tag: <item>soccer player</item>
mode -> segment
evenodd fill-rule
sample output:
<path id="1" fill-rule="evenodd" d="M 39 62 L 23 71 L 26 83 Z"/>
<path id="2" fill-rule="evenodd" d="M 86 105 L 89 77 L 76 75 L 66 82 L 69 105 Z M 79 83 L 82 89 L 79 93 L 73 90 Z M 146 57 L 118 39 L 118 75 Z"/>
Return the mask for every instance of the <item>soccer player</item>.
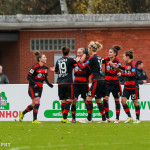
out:
<path id="1" fill-rule="evenodd" d="M 120 83 L 118 79 L 118 74 L 117 76 L 118 71 L 110 65 L 111 62 L 116 64 L 121 65 L 120 61 L 116 58 L 118 54 L 118 52 L 121 48 L 118 46 L 114 46 L 113 48 L 109 49 L 108 58 L 104 59 L 103 62 L 105 65 L 105 82 L 106 94 L 105 92 L 106 96 L 104 98 L 103 102 L 105 109 L 106 117 L 108 121 L 109 122 L 110 122 L 109 115 L 109 108 L 108 101 L 110 93 L 112 92 L 112 94 L 115 100 L 116 110 L 116 119 L 114 123 L 119 123 L 120 109 L 120 103 L 119 99 L 121 95 L 121 87 Z"/>
<path id="2" fill-rule="evenodd" d="M 27 107 L 24 111 L 20 111 L 20 122 L 22 122 L 25 114 L 33 110 L 33 119 L 32 123 L 42 123 L 37 120 L 37 117 L 38 111 L 40 104 L 40 99 L 42 94 L 43 86 L 43 82 L 45 81 L 49 87 L 53 87 L 54 86 L 50 83 L 49 82 L 47 78 L 48 72 L 48 68 L 45 64 L 47 59 L 45 55 L 40 53 L 39 51 L 35 51 L 34 54 L 37 60 L 37 63 L 31 67 L 30 72 L 29 70 L 27 78 L 29 81 L 29 86 L 28 93 L 32 100 L 32 103 L 28 106 Z"/>
<path id="3" fill-rule="evenodd" d="M 57 79 L 58 85 L 58 91 L 59 99 L 62 100 L 62 106 L 61 104 L 63 117 L 61 121 L 63 123 L 69 123 L 71 122 L 67 119 L 68 113 L 70 109 L 71 104 L 73 101 L 74 97 L 73 88 L 73 84 L 72 71 L 74 67 L 74 64 L 76 64 L 76 61 L 72 58 L 69 57 L 70 53 L 70 51 L 69 47 L 65 46 L 62 49 L 63 57 L 57 60 L 55 67 L 55 73 L 59 74 L 58 75 L 58 81 Z M 53 68 L 51 68 L 51 71 L 53 71 Z"/>
<path id="4" fill-rule="evenodd" d="M 92 80 L 92 84 L 88 93 L 88 96 L 86 98 L 87 104 L 87 108 L 88 116 L 85 120 L 79 121 L 82 123 L 91 123 L 92 121 L 92 117 L 93 105 L 92 100 L 95 96 L 95 99 L 98 105 L 99 110 L 102 116 L 102 121 L 101 121 L 98 123 L 104 122 L 102 123 L 107 123 L 104 106 L 101 100 L 101 99 L 104 95 L 102 94 L 104 93 L 103 90 L 105 87 L 105 81 L 102 75 L 102 70 L 101 72 L 102 65 L 102 61 L 101 57 L 97 55 L 98 50 L 102 49 L 102 45 L 98 42 L 91 41 L 88 47 L 88 50 L 90 57 L 86 63 L 85 67 L 84 65 L 83 67 L 81 63 L 80 64 L 80 59 L 78 56 L 76 59 L 77 63 L 82 70 L 86 70 L 88 67 L 91 71 Z"/>
<path id="5" fill-rule="evenodd" d="M 126 66 L 124 67 L 122 67 L 118 65 L 116 65 L 118 68 L 123 70 L 122 73 L 117 74 L 120 75 L 121 75 L 125 77 L 124 90 L 123 89 L 122 100 L 121 100 L 124 110 L 128 117 L 126 121 L 123 123 L 128 123 L 133 121 L 129 108 L 127 104 L 127 98 L 128 100 L 131 95 L 131 100 L 132 100 L 135 106 L 136 119 L 137 120 L 132 123 L 140 123 L 140 108 L 138 103 L 139 95 L 139 88 L 138 83 L 136 78 L 136 74 L 135 65 L 133 61 L 133 52 L 131 51 L 126 51 L 123 56 L 124 61 L 126 62 Z"/>
<path id="6" fill-rule="evenodd" d="M 89 87 L 88 82 L 89 84 L 89 76 L 91 73 L 92 72 L 88 69 L 89 70 L 81 70 L 77 64 L 75 64 L 74 74 L 75 76 L 73 88 L 74 88 L 74 98 L 71 109 L 72 115 L 72 123 L 76 123 L 76 106 L 77 100 L 80 94 L 82 95 L 80 96 L 84 99 L 85 105 L 87 105 L 86 98 L 87 92 L 88 94 Z M 77 57 L 82 58 L 82 57 L 84 54 L 86 50 L 83 48 L 79 48 L 77 51 Z M 86 60 L 83 60 L 85 61 L 81 64 L 84 65 L 85 65 Z"/>

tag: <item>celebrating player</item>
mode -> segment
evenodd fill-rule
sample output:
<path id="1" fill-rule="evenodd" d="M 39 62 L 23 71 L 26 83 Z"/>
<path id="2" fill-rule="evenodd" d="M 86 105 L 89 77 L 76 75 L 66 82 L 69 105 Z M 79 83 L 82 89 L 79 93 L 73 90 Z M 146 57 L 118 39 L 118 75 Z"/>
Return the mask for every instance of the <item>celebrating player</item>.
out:
<path id="1" fill-rule="evenodd" d="M 119 99 L 121 95 L 121 87 L 120 83 L 118 79 L 118 74 L 117 76 L 118 71 L 110 65 L 112 64 L 110 63 L 117 63 L 115 64 L 121 65 L 120 61 L 116 58 L 118 54 L 118 52 L 121 48 L 118 46 L 114 46 L 113 48 L 109 49 L 108 58 L 104 59 L 103 62 L 105 65 L 105 80 L 106 96 L 105 96 L 103 101 L 105 109 L 106 117 L 108 121 L 109 122 L 110 122 L 109 115 L 109 108 L 108 101 L 110 93 L 111 91 L 115 100 L 116 110 L 116 119 L 114 123 L 119 123 L 120 107 L 120 103 Z"/>
<path id="2" fill-rule="evenodd" d="M 77 64 L 75 64 L 74 75 L 75 75 L 74 84 L 74 101 L 73 101 L 71 109 L 72 113 L 72 123 L 76 123 L 76 103 L 79 96 L 81 93 L 81 97 L 85 100 L 84 101 L 87 106 L 86 98 L 86 94 L 88 93 L 89 88 L 88 84 L 89 82 L 89 78 L 88 80 L 90 73 L 91 75 L 91 71 L 89 69 L 87 70 L 81 70 Z M 83 54 L 84 56 L 85 50 L 84 48 L 83 48 L 79 48 L 77 51 L 77 57 L 82 58 Z M 85 59 L 84 62 L 83 61 L 82 65 L 86 65 L 84 64 L 86 61 Z"/>
<path id="3" fill-rule="evenodd" d="M 32 123 L 42 123 L 37 120 L 37 118 L 38 111 L 40 104 L 40 100 L 42 93 L 43 88 L 43 84 L 44 80 L 46 82 L 48 86 L 52 88 L 54 86 L 48 81 L 47 77 L 48 73 L 48 68 L 45 64 L 47 59 L 45 55 L 40 53 L 39 51 L 35 51 L 34 54 L 36 58 L 38 63 L 32 66 L 28 74 L 27 78 L 29 81 L 29 86 L 28 93 L 32 100 L 32 102 L 25 110 L 20 112 L 20 121 L 23 121 L 24 115 L 32 110 L 33 110 L 33 119 Z"/>
<path id="4" fill-rule="evenodd" d="M 64 123 L 70 123 L 70 122 L 67 118 L 69 110 L 70 110 L 70 106 L 73 101 L 74 95 L 73 90 L 73 86 L 72 71 L 76 62 L 74 59 L 69 57 L 70 53 L 70 51 L 69 47 L 65 46 L 62 49 L 63 57 L 57 60 L 55 67 L 55 71 L 58 75 L 58 89 L 59 99 L 62 100 L 62 109 L 63 117 L 61 122 Z"/>
<path id="5" fill-rule="evenodd" d="M 102 45 L 98 42 L 91 41 L 88 47 L 88 51 L 91 56 L 88 60 L 85 66 L 82 66 L 81 62 L 80 64 L 80 59 L 78 56 L 76 59 L 77 63 L 82 70 L 86 70 L 88 67 L 91 71 L 92 75 L 92 87 L 91 85 L 90 89 L 88 93 L 88 96 L 86 97 L 87 105 L 88 116 L 85 120 L 79 121 L 82 123 L 91 123 L 92 121 L 92 117 L 93 105 L 92 100 L 94 96 L 98 106 L 99 110 L 102 116 L 102 121 L 98 123 L 102 123 L 101 122 L 107 123 L 106 117 L 105 114 L 105 110 L 102 102 L 101 99 L 104 96 L 105 82 L 103 78 L 101 70 L 102 66 L 102 61 L 101 57 L 97 55 L 98 50 L 102 49 Z"/>
<path id="6" fill-rule="evenodd" d="M 116 66 L 120 69 L 124 70 L 124 72 L 118 74 L 124 76 L 125 78 L 124 88 L 121 103 L 122 101 L 122 103 L 124 110 L 128 117 L 126 121 L 123 123 L 128 123 L 133 121 L 129 108 L 127 104 L 127 98 L 128 100 L 131 95 L 131 99 L 132 99 L 135 106 L 136 117 L 136 121 L 133 122 L 136 123 L 140 123 L 140 108 L 138 103 L 139 95 L 139 88 L 138 83 L 136 79 L 136 74 L 135 65 L 133 61 L 133 52 L 131 51 L 126 51 L 123 56 L 124 61 L 126 62 L 126 66 L 124 67 L 118 66 Z"/>

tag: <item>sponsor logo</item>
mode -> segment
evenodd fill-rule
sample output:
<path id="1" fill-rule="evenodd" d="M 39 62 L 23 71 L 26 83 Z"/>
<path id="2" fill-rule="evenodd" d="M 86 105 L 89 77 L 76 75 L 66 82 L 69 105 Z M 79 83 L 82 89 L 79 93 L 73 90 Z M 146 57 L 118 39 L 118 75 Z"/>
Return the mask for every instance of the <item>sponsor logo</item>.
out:
<path id="1" fill-rule="evenodd" d="M 32 74 L 34 73 L 34 70 L 32 69 L 31 68 L 29 72 Z"/>
<path id="2" fill-rule="evenodd" d="M 52 103 L 52 108 L 51 110 L 47 110 L 44 112 L 44 116 L 47 118 L 62 118 L 61 104 L 60 101 L 57 100 Z M 88 116 L 86 107 L 84 103 L 85 102 L 80 100 L 78 101 L 77 102 L 76 109 L 77 107 L 76 114 L 76 118 L 87 118 L 87 116 Z M 95 101 L 93 101 L 93 115 L 92 113 L 93 118 L 102 118 L 101 114 L 100 113 L 97 105 Z M 109 109 L 109 113 L 110 119 L 113 115 L 113 112 L 110 110 Z M 71 110 L 70 112 L 69 110 L 68 117 L 68 118 L 72 118 Z"/>
<path id="3" fill-rule="evenodd" d="M 0 95 L 0 110 L 9 110 L 9 103 L 7 101 L 7 96 L 6 98 L 5 92 L 1 92 Z"/>
<path id="4" fill-rule="evenodd" d="M 18 118 L 19 116 L 19 111 L 14 110 L 10 110 L 10 105 L 7 101 L 7 96 L 6 98 L 5 92 L 1 92 L 0 95 L 0 118 Z"/>

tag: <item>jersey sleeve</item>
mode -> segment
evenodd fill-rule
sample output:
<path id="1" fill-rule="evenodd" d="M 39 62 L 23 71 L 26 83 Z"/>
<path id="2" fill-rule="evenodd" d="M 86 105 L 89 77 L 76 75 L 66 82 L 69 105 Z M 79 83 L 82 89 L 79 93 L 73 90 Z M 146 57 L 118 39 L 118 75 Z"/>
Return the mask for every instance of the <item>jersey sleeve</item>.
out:
<path id="1" fill-rule="evenodd" d="M 106 63 L 106 59 L 102 59 L 102 63 L 105 64 Z"/>
<path id="2" fill-rule="evenodd" d="M 28 73 L 28 75 L 32 77 L 35 72 L 36 68 L 33 66 L 32 66 Z"/>
<path id="3" fill-rule="evenodd" d="M 46 66 L 45 69 L 45 75 L 48 76 L 48 66 Z"/>
<path id="4" fill-rule="evenodd" d="M 59 69 L 58 60 L 55 65 L 55 72 L 59 72 Z"/>
<path id="5" fill-rule="evenodd" d="M 88 70 L 89 69 L 90 70 L 89 66 L 85 63 L 86 64 L 82 64 L 79 62 L 77 62 L 77 65 L 83 70 Z"/>
<path id="6" fill-rule="evenodd" d="M 92 62 L 91 59 L 87 61 L 86 64 L 90 69 L 92 66 Z"/>
<path id="7" fill-rule="evenodd" d="M 121 62 L 118 61 L 117 65 L 118 64 L 120 66 L 121 66 Z"/>
<path id="8" fill-rule="evenodd" d="M 74 59 L 72 59 L 73 67 L 74 69 L 75 65 L 76 64 L 77 64 L 76 60 Z"/>

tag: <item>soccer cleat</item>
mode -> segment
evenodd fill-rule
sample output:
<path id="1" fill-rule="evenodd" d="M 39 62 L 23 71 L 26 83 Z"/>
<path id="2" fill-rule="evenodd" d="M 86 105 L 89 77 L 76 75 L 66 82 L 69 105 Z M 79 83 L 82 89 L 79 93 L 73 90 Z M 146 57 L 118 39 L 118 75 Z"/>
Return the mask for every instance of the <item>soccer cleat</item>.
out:
<path id="1" fill-rule="evenodd" d="M 61 122 L 64 123 L 72 123 L 67 119 L 62 118 Z"/>
<path id="2" fill-rule="evenodd" d="M 134 120 L 130 117 L 128 117 L 126 121 L 123 123 L 128 123 L 133 121 Z"/>
<path id="3" fill-rule="evenodd" d="M 111 122 L 110 118 L 106 118 L 106 120 L 109 122 L 107 123 Z"/>
<path id="4" fill-rule="evenodd" d="M 32 123 L 38 124 L 42 123 L 41 122 L 37 120 L 33 120 L 35 121 L 32 121 Z"/>
<path id="5" fill-rule="evenodd" d="M 108 123 L 108 121 L 106 120 L 102 121 L 104 120 L 97 122 L 98 123 Z"/>
<path id="6" fill-rule="evenodd" d="M 119 123 L 120 122 L 117 118 L 114 122 L 115 123 Z"/>
<path id="7" fill-rule="evenodd" d="M 82 123 L 92 123 L 92 119 L 90 122 L 87 118 L 78 122 Z"/>
<path id="8" fill-rule="evenodd" d="M 76 120 L 74 119 L 72 119 L 71 123 L 76 123 Z"/>
<path id="9" fill-rule="evenodd" d="M 19 121 L 22 122 L 24 117 L 23 111 L 20 111 L 20 114 Z"/>
<path id="10" fill-rule="evenodd" d="M 136 119 L 133 123 L 137 123 L 136 124 L 140 123 L 140 120 Z"/>

